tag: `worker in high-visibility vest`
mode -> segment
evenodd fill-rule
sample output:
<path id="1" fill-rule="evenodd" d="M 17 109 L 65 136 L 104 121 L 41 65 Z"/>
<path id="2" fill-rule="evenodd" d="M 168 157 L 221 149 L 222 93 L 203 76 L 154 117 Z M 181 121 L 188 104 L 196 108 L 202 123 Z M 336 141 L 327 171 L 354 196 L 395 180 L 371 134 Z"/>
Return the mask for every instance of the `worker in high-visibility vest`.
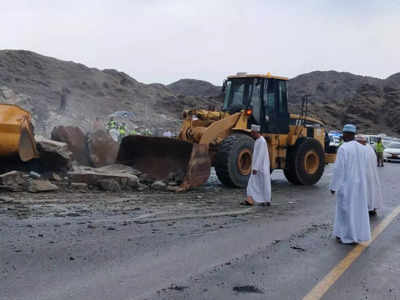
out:
<path id="1" fill-rule="evenodd" d="M 121 139 L 126 136 L 126 132 L 127 134 L 125 123 L 122 123 L 119 127 L 119 135 L 120 139 Z"/>
<path id="2" fill-rule="evenodd" d="M 150 129 L 146 128 L 143 133 L 143 135 L 147 136 L 151 136 L 152 135 L 152 131 Z"/>
<path id="3" fill-rule="evenodd" d="M 379 136 L 377 143 L 375 145 L 375 149 L 377 156 L 377 161 L 378 167 L 384 167 L 384 161 L 383 157 L 384 147 L 382 141 L 382 140 Z"/>
<path id="4" fill-rule="evenodd" d="M 115 120 L 113 118 L 112 116 L 107 124 L 107 128 L 108 130 L 113 129 L 117 129 L 117 124 Z"/>
<path id="5" fill-rule="evenodd" d="M 130 131 L 129 134 L 130 135 L 138 135 L 138 132 L 134 129 Z"/>

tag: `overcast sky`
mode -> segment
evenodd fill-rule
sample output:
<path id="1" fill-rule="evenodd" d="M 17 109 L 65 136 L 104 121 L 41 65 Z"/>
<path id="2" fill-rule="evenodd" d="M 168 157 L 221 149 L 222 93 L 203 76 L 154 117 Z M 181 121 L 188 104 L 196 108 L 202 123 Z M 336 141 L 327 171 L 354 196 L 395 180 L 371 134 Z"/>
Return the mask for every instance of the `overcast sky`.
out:
<path id="1" fill-rule="evenodd" d="M 25 49 L 61 59 L 70 60 L 101 69 L 113 68 L 127 73 L 139 81 L 147 83 L 153 82 L 170 83 L 181 78 L 197 78 L 220 84 L 227 75 L 242 71 L 253 73 L 270 73 L 290 77 L 316 70 L 337 70 L 383 78 L 400 71 L 400 0 L 263 0 L 248 0 L 244 1 L 228 0 L 70 0 L 66 1 L 44 0 L 1 1 L 0 32 L 0 49 Z"/>

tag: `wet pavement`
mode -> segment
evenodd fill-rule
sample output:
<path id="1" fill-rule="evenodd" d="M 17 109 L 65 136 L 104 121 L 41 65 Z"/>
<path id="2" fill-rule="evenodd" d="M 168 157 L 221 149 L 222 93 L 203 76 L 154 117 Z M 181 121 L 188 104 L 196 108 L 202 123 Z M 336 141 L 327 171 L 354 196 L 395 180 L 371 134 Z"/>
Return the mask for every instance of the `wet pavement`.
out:
<path id="1" fill-rule="evenodd" d="M 273 173 L 273 205 L 269 207 L 243 207 L 238 204 L 244 197 L 244 191 L 223 188 L 213 176 L 207 185 L 184 194 L 146 192 L 115 194 L 108 193 L 0 194 L 0 299 L 299 299 L 303 298 L 353 247 L 338 244 L 331 236 L 335 199 L 327 192 L 332 169 L 328 167 L 322 180 L 316 186 L 302 187 L 290 185 L 279 171 Z M 397 279 L 400 274 L 399 217 L 393 222 L 328 291 L 323 299 L 400 299 Z M 396 177 L 400 170 L 400 165 L 386 164 L 385 168 L 379 170 L 385 185 L 385 210 L 373 220 L 373 226 L 380 222 L 393 208 L 400 204 L 397 198 L 400 189 Z"/>

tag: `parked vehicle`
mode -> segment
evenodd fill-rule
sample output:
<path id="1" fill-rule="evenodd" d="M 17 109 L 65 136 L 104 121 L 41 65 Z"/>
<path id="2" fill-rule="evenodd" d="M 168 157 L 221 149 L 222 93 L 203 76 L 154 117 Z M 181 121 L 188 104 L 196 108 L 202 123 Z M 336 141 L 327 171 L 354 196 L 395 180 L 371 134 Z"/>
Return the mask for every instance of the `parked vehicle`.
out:
<path id="1" fill-rule="evenodd" d="M 384 149 L 384 155 L 383 153 L 384 159 L 386 161 L 400 162 L 400 142 L 392 142 L 388 147 Z"/>
<path id="2" fill-rule="evenodd" d="M 380 137 L 381 136 L 373 135 L 366 135 L 367 141 L 368 144 L 373 145 L 377 142 Z"/>

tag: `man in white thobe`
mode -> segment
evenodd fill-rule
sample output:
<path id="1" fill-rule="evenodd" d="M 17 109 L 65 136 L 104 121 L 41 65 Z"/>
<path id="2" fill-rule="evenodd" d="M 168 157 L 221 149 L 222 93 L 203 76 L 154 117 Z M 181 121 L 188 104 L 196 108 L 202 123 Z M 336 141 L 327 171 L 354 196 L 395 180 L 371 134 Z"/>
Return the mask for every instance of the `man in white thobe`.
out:
<path id="1" fill-rule="evenodd" d="M 368 164 L 367 157 L 364 146 L 354 140 L 356 128 L 353 124 L 346 124 L 343 129 L 343 136 L 344 142 L 338 150 L 332 179 L 330 187 L 331 193 L 337 195 L 336 210 L 333 233 L 340 242 L 347 244 L 364 242 L 371 239 L 371 234 L 368 211 L 368 207 L 367 168 Z"/>
<path id="2" fill-rule="evenodd" d="M 374 216 L 377 214 L 377 210 L 382 208 L 383 201 L 383 197 L 381 185 L 377 167 L 376 162 L 376 154 L 374 150 L 371 146 L 367 144 L 367 140 L 365 136 L 357 135 L 356 139 L 360 144 L 364 145 L 365 153 L 367 157 L 367 176 L 368 202 L 368 206 L 369 214 Z"/>
<path id="3" fill-rule="evenodd" d="M 256 139 L 252 156 L 252 160 L 251 173 L 248 183 L 247 190 L 247 199 L 244 203 L 248 205 L 261 204 L 265 204 L 269 207 L 271 200 L 271 188 L 270 165 L 268 149 L 267 143 L 264 137 L 260 133 L 260 125 L 251 125 L 251 132 L 252 136 Z"/>

